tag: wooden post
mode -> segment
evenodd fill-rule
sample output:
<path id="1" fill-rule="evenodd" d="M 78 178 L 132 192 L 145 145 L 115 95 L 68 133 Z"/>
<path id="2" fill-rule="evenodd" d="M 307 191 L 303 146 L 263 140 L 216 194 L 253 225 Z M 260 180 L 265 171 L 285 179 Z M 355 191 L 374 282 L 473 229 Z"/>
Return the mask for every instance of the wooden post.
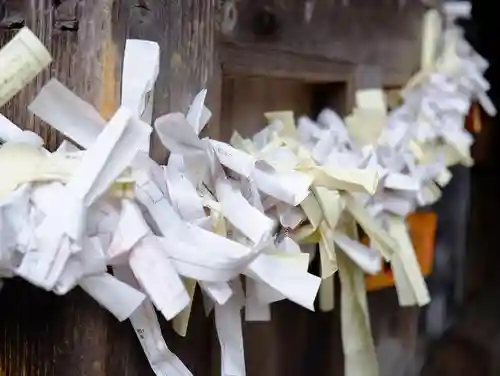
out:
<path id="1" fill-rule="evenodd" d="M 159 43 L 161 52 L 159 77 L 155 87 L 154 100 L 154 118 L 168 112 L 186 112 L 193 98 L 201 89 L 208 88 L 210 91 L 208 104 L 214 115 L 205 132 L 214 138 L 219 138 L 218 122 L 220 77 L 217 67 L 216 40 L 216 0 L 115 0 L 114 15 L 114 30 L 116 49 L 121 52 L 124 47 L 124 37 L 151 40 Z M 187 336 L 183 339 L 173 332 L 170 323 L 161 320 L 167 344 L 196 376 L 209 374 L 212 343 L 212 319 L 205 316 L 200 291 L 196 291 Z M 124 334 L 121 341 L 112 341 L 112 354 L 118 359 L 115 364 L 122 372 L 115 371 L 117 376 L 127 373 L 131 375 L 148 374 L 142 362 L 144 356 L 126 359 L 127 353 L 136 353 L 142 351 L 131 327 L 126 327 L 132 335 Z M 153 156 L 158 162 L 165 163 L 168 152 L 154 136 L 151 151 Z"/>
<path id="2" fill-rule="evenodd" d="M 219 97 L 215 95 L 220 85 L 217 67 L 216 40 L 216 28 L 217 20 L 215 0 L 117 0 L 115 19 L 118 23 L 115 28 L 120 35 L 126 34 L 128 38 L 144 39 L 157 41 L 160 45 L 161 51 L 161 59 L 160 72 L 156 87 L 155 96 L 154 112 L 158 115 L 171 111 L 178 111 L 185 112 L 195 95 L 203 88 L 211 89 L 211 102 L 209 106 L 217 119 Z M 155 138 L 152 150 L 154 157 L 159 161 L 164 162 L 167 155 L 166 151 Z M 218 136 L 216 121 L 212 121 L 210 128 L 211 136 Z"/>
<path id="3" fill-rule="evenodd" d="M 218 113 L 217 91 L 221 84 L 217 82 L 215 43 L 215 0 L 60 0 L 10 0 L 0 3 L 0 47 L 6 43 L 23 24 L 29 27 L 50 50 L 54 58 L 52 65 L 2 109 L 2 113 L 21 127 L 33 130 L 42 136 L 50 149 L 55 149 L 62 137 L 28 113 L 27 106 L 49 77 L 54 76 L 83 98 L 96 106 L 105 118 L 109 118 L 118 107 L 122 57 L 126 37 L 157 40 L 162 50 L 160 75 L 155 91 L 155 114 L 159 115 L 171 111 L 185 111 L 196 93 L 207 86 L 213 90 L 211 106 L 217 121 Z M 129 322 L 120 323 L 78 288 L 63 297 L 57 297 L 19 280 L 8 280 L 1 293 L 2 305 L 0 312 L 0 375 L 91 376 L 153 375 Z M 170 328 L 170 324 L 164 323 L 166 341 L 196 376 L 208 375 L 211 349 L 211 321 L 204 316 L 199 293 L 196 297 L 187 338 L 181 340 Z M 158 161 L 165 162 L 167 151 L 155 139 L 152 151 Z M 216 121 L 209 126 L 208 132 L 215 138 L 219 134 Z"/>
<path id="4" fill-rule="evenodd" d="M 5 375 L 95 375 L 112 374 L 107 372 L 106 363 L 108 324 L 110 316 L 82 291 L 74 291 L 64 297 L 57 297 L 18 280 L 7 281 L 1 295 L 3 309 L 0 313 L 2 329 L 0 336 L 0 374 Z M 54 8 L 51 0 L 25 1 L 12 0 L 5 3 L 3 29 L 0 29 L 0 45 L 7 43 L 23 23 L 30 28 L 50 50 L 54 58 L 51 68 L 42 73 L 7 105 L 2 108 L 2 113 L 21 127 L 33 130 L 42 136 L 50 149 L 54 149 L 60 139 L 59 135 L 27 112 L 27 106 L 37 92 L 50 76 L 55 76 L 78 94 L 103 110 L 116 103 L 116 96 L 109 96 L 107 85 L 111 88 L 115 81 L 106 82 L 102 79 L 108 69 L 114 69 L 103 57 L 111 38 L 110 19 L 112 0 L 83 1 L 78 8 L 78 22 L 71 28 L 65 28 L 57 23 L 59 17 L 77 17 L 76 2 L 64 4 L 61 9 Z"/>
<path id="5" fill-rule="evenodd" d="M 155 89 L 155 116 L 174 111 L 186 111 L 192 99 L 200 89 L 209 88 L 209 106 L 215 115 L 206 132 L 214 139 L 229 135 L 219 127 L 222 77 L 218 54 L 217 32 L 218 14 L 215 0 L 0 0 L 0 46 L 6 43 L 23 24 L 31 28 L 50 49 L 54 58 L 53 65 L 2 109 L 2 113 L 21 126 L 35 131 L 44 137 L 49 148 L 55 149 L 61 136 L 27 113 L 26 106 L 50 76 L 54 76 L 98 108 L 104 117 L 110 117 L 119 105 L 121 63 L 126 37 L 158 41 L 161 49 L 160 73 Z M 384 84 L 401 85 L 413 73 L 418 41 L 420 5 L 415 2 L 400 10 L 368 0 L 351 0 L 348 7 L 326 0 L 316 0 L 313 11 L 305 19 L 303 6 L 279 0 L 227 1 L 223 3 L 229 19 L 221 19 L 226 45 L 221 54 L 226 75 L 272 76 L 276 79 L 292 79 L 291 87 L 297 87 L 297 79 L 312 83 L 346 82 L 346 104 L 348 108 L 353 87 L 350 77 L 353 66 L 360 64 L 378 64 L 382 66 Z M 0 295 L 2 300 L 0 342 L 0 375 L 92 376 L 153 375 L 129 322 L 119 323 L 79 289 L 63 297 L 57 297 L 17 280 L 8 282 Z M 250 375 L 341 374 L 338 313 L 310 314 L 287 302 L 276 304 L 272 333 L 263 333 L 272 326 L 264 324 L 251 332 L 249 325 L 245 327 L 248 369 Z M 199 292 L 195 297 L 187 338 L 179 338 L 163 320 L 166 342 L 196 376 L 219 374 L 217 363 L 211 356 L 218 353 L 218 345 L 210 319 L 205 318 Z M 389 324 L 384 310 L 398 309 L 382 305 L 379 296 L 374 296 L 371 303 L 382 310 L 371 315 L 375 327 L 379 320 Z M 395 312 L 393 318 L 397 323 L 394 337 L 405 339 L 407 316 Z M 151 151 L 158 162 L 166 162 L 167 152 L 155 137 Z M 308 93 L 277 90 L 275 97 L 288 94 L 291 105 Z M 260 78 L 247 79 L 256 87 L 264 87 Z M 228 85 L 234 92 L 243 90 L 228 79 Z M 381 337 L 389 336 L 380 330 Z"/>

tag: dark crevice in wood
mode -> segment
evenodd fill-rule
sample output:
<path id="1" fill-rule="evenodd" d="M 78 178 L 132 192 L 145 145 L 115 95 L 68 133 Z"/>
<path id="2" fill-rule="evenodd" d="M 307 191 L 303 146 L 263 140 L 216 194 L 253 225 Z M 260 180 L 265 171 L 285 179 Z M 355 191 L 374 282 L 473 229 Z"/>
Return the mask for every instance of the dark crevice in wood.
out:
<path id="1" fill-rule="evenodd" d="M 19 15 L 14 15 L 14 16 L 3 18 L 0 22 L 0 29 L 15 30 L 20 29 L 25 26 L 25 21 L 23 17 Z"/>
<path id="2" fill-rule="evenodd" d="M 60 31 L 69 31 L 74 32 L 78 31 L 79 27 L 78 14 L 78 4 L 79 0 L 53 0 L 54 18 L 54 29 Z"/>
<path id="3" fill-rule="evenodd" d="M 22 28 L 25 24 L 25 20 L 23 16 L 17 7 L 12 7 L 8 2 L 8 0 L 0 0 L 0 29 L 14 30 Z"/>
<path id="4" fill-rule="evenodd" d="M 266 38 L 275 37 L 279 32 L 280 28 L 277 16 L 268 8 L 264 8 L 256 12 L 253 18 L 252 23 L 252 30 L 256 37 L 262 37 L 268 37 Z"/>
<path id="5" fill-rule="evenodd" d="M 74 31 L 72 32 L 78 31 L 79 25 L 78 21 L 76 20 L 56 20 L 54 24 L 54 29 L 56 29 L 62 31 Z"/>
<path id="6" fill-rule="evenodd" d="M 151 10 L 146 1 L 147 0 L 138 0 L 136 7 L 146 11 L 151 11 Z"/>

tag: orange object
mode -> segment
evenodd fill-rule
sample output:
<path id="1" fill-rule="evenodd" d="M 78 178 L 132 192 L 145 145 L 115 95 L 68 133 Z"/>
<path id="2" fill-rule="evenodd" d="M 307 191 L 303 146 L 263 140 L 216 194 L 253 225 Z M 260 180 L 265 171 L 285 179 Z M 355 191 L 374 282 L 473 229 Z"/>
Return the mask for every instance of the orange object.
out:
<path id="1" fill-rule="evenodd" d="M 416 212 L 408 216 L 407 221 L 409 227 L 410 235 L 423 276 L 428 276 L 432 271 L 434 255 L 435 238 L 437 226 L 437 215 L 433 212 Z M 367 291 L 374 291 L 393 286 L 395 284 L 393 275 L 389 264 L 385 263 L 383 269 L 379 274 L 372 276 L 366 276 L 366 283 Z M 369 240 L 366 236 L 361 240 L 365 244 L 369 244 Z"/>
<path id="2" fill-rule="evenodd" d="M 482 128 L 481 117 L 481 109 L 478 103 L 474 102 L 471 106 L 469 112 L 469 113 L 466 118 L 466 122 L 465 127 L 470 133 L 480 133 Z"/>

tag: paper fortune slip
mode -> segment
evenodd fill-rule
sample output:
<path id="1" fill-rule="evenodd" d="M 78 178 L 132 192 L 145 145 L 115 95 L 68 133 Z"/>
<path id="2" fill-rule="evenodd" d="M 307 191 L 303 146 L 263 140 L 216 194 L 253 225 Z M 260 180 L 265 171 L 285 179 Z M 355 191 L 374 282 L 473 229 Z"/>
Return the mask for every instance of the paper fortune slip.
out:
<path id="1" fill-rule="evenodd" d="M 13 96 L 33 79 L 45 68 L 51 63 L 52 59 L 50 54 L 45 47 L 31 31 L 25 27 L 6 45 L 1 49 L 0 56 L 0 107 L 10 100 Z"/>
<path id="2" fill-rule="evenodd" d="M 48 81 L 27 109 L 68 138 L 54 153 L 44 148 L 42 139 L 0 115 L 0 172 L 0 209 L 2 216 L 0 251 L 1 278 L 19 276 L 41 288 L 61 295 L 79 286 L 120 321 L 129 319 L 155 375 L 191 376 L 191 372 L 169 349 L 162 335 L 159 320 L 168 320 L 180 335 L 187 335 L 193 295 L 201 292 L 207 314 L 213 312 L 221 350 L 221 375 L 240 376 L 246 375 L 241 311 L 247 321 L 271 321 L 270 304 L 286 299 L 312 311 L 318 296 L 321 311 L 333 310 L 334 274 L 340 273 L 342 333 L 347 376 L 379 375 L 369 321 L 365 275 L 378 275 L 385 261 L 391 265 L 400 305 L 427 305 L 429 296 L 405 218 L 422 206 L 435 202 L 451 178 L 450 164 L 472 165 L 469 148 L 473 140 L 463 127 L 472 100 L 482 104 L 490 114 L 496 111 L 486 95 L 489 86 L 483 75 L 488 64 L 462 39 L 451 24 L 439 34 L 435 12 L 428 18 L 425 42 L 430 45 L 422 59 L 422 70 L 402 93 L 402 104 L 389 112 L 382 89 L 358 90 L 354 111 L 344 119 L 330 109 L 323 110 L 316 120 L 304 117 L 296 119 L 292 111 L 267 112 L 268 125 L 248 140 L 235 133 L 228 143 L 199 136 L 212 115 L 205 105 L 206 90 L 200 91 L 186 113 L 171 113 L 152 119 L 154 85 L 159 69 L 159 46 L 151 41 L 128 40 L 125 53 L 121 105 L 108 122 L 95 109 L 55 79 Z M 0 107 L 52 61 L 48 52 L 30 31 L 24 28 L 0 53 Z M 165 166 L 150 159 L 148 145 L 153 131 L 170 154 Z M 319 276 L 307 272 L 313 257 L 321 258 Z"/>

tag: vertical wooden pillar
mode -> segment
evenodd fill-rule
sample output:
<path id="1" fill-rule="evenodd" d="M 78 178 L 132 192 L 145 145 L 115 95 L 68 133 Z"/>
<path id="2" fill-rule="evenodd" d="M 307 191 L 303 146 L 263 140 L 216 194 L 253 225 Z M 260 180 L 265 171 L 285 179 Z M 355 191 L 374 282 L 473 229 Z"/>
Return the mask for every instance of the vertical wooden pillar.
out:
<path id="1" fill-rule="evenodd" d="M 208 88 L 208 107 L 213 111 L 213 117 L 204 133 L 218 139 L 219 129 L 220 75 L 216 50 L 216 39 L 217 11 L 216 0 L 114 0 L 112 20 L 113 26 L 113 48 L 119 52 L 116 71 L 119 75 L 121 68 L 121 60 L 126 38 L 151 40 L 159 43 L 161 52 L 159 76 L 155 87 L 154 98 L 154 118 L 169 112 L 186 112 L 194 97 L 201 89 Z M 212 319 L 205 316 L 200 291 L 196 291 L 186 338 L 181 338 L 171 329 L 171 325 L 160 318 L 167 344 L 196 376 L 208 375 L 210 370 L 212 342 Z M 109 372 L 115 375 L 148 375 L 152 373 L 149 369 L 139 343 L 128 323 L 124 326 L 113 321 L 109 328 L 108 351 Z M 155 136 L 151 149 L 154 159 L 165 164 L 168 153 Z"/>
<path id="2" fill-rule="evenodd" d="M 109 118 L 119 106 L 121 65 L 126 37 L 142 38 L 158 41 L 162 50 L 160 74 L 155 93 L 155 114 L 159 115 L 171 111 L 185 111 L 196 93 L 205 86 L 213 89 L 212 99 L 220 98 L 215 49 L 216 9 L 214 0 L 61 0 L 11 0 L 1 3 L 0 26 L 0 47 L 7 43 L 23 24 L 29 27 L 50 50 L 54 58 L 53 64 L 0 111 L 21 127 L 33 130 L 41 135 L 50 149 L 54 149 L 62 137 L 28 113 L 27 106 L 41 87 L 52 75 L 99 109 L 104 117 Z M 91 376 L 153 375 L 130 323 L 120 323 L 78 288 L 63 297 L 58 297 L 18 280 L 8 280 L 0 294 L 2 305 L 0 312 L 0 375 Z M 204 316 L 199 293 L 196 297 L 187 338 L 181 339 L 164 322 L 166 340 L 171 348 L 187 365 L 196 376 L 207 375 L 210 367 L 211 331 L 210 321 Z M 152 150 L 157 161 L 164 162 L 167 154 L 156 139 Z M 211 106 L 216 121 L 218 117 L 218 102 L 212 100 Z M 211 125 L 207 131 L 215 138 L 218 134 L 218 126 Z"/>
<path id="3" fill-rule="evenodd" d="M 76 290 L 64 297 L 58 297 L 19 280 L 8 280 L 0 294 L 2 305 L 0 312 L 0 374 L 9 376 L 42 374 L 47 376 L 82 375 L 86 376 L 111 375 L 106 366 L 107 328 L 110 316 L 81 290 Z M 53 75 L 78 94 L 104 111 L 109 107 L 114 107 L 117 100 L 114 79 L 109 82 L 104 80 L 107 70 L 113 71 L 114 67 L 106 60 L 106 46 L 111 43 L 111 10 L 112 0 L 88 0 L 79 2 L 68 0 L 55 9 L 51 0 L 10 0 L 5 3 L 3 22 L 0 27 L 0 47 L 8 42 L 23 24 L 29 27 L 50 50 L 55 62 L 0 111 L 21 127 L 33 130 L 43 136 L 49 149 L 54 149 L 60 139 L 59 135 L 27 112 L 27 106 L 44 83 Z M 107 84 L 111 89 L 109 94 Z"/>
<path id="4" fill-rule="evenodd" d="M 194 97 L 201 89 L 206 88 L 211 90 L 209 96 L 212 100 L 209 105 L 217 120 L 220 95 L 216 95 L 220 85 L 220 76 L 217 62 L 216 45 L 216 27 L 217 23 L 216 0 L 116 0 L 114 17 L 115 23 L 115 33 L 118 38 L 122 35 L 132 38 L 152 40 L 160 43 L 161 53 L 161 66 L 155 92 L 154 113 L 158 115 L 173 111 L 185 112 Z M 154 157 L 159 161 L 164 162 L 168 153 L 155 138 L 152 150 Z M 210 134 L 215 137 L 218 135 L 217 122 L 212 120 L 210 127 Z"/>

